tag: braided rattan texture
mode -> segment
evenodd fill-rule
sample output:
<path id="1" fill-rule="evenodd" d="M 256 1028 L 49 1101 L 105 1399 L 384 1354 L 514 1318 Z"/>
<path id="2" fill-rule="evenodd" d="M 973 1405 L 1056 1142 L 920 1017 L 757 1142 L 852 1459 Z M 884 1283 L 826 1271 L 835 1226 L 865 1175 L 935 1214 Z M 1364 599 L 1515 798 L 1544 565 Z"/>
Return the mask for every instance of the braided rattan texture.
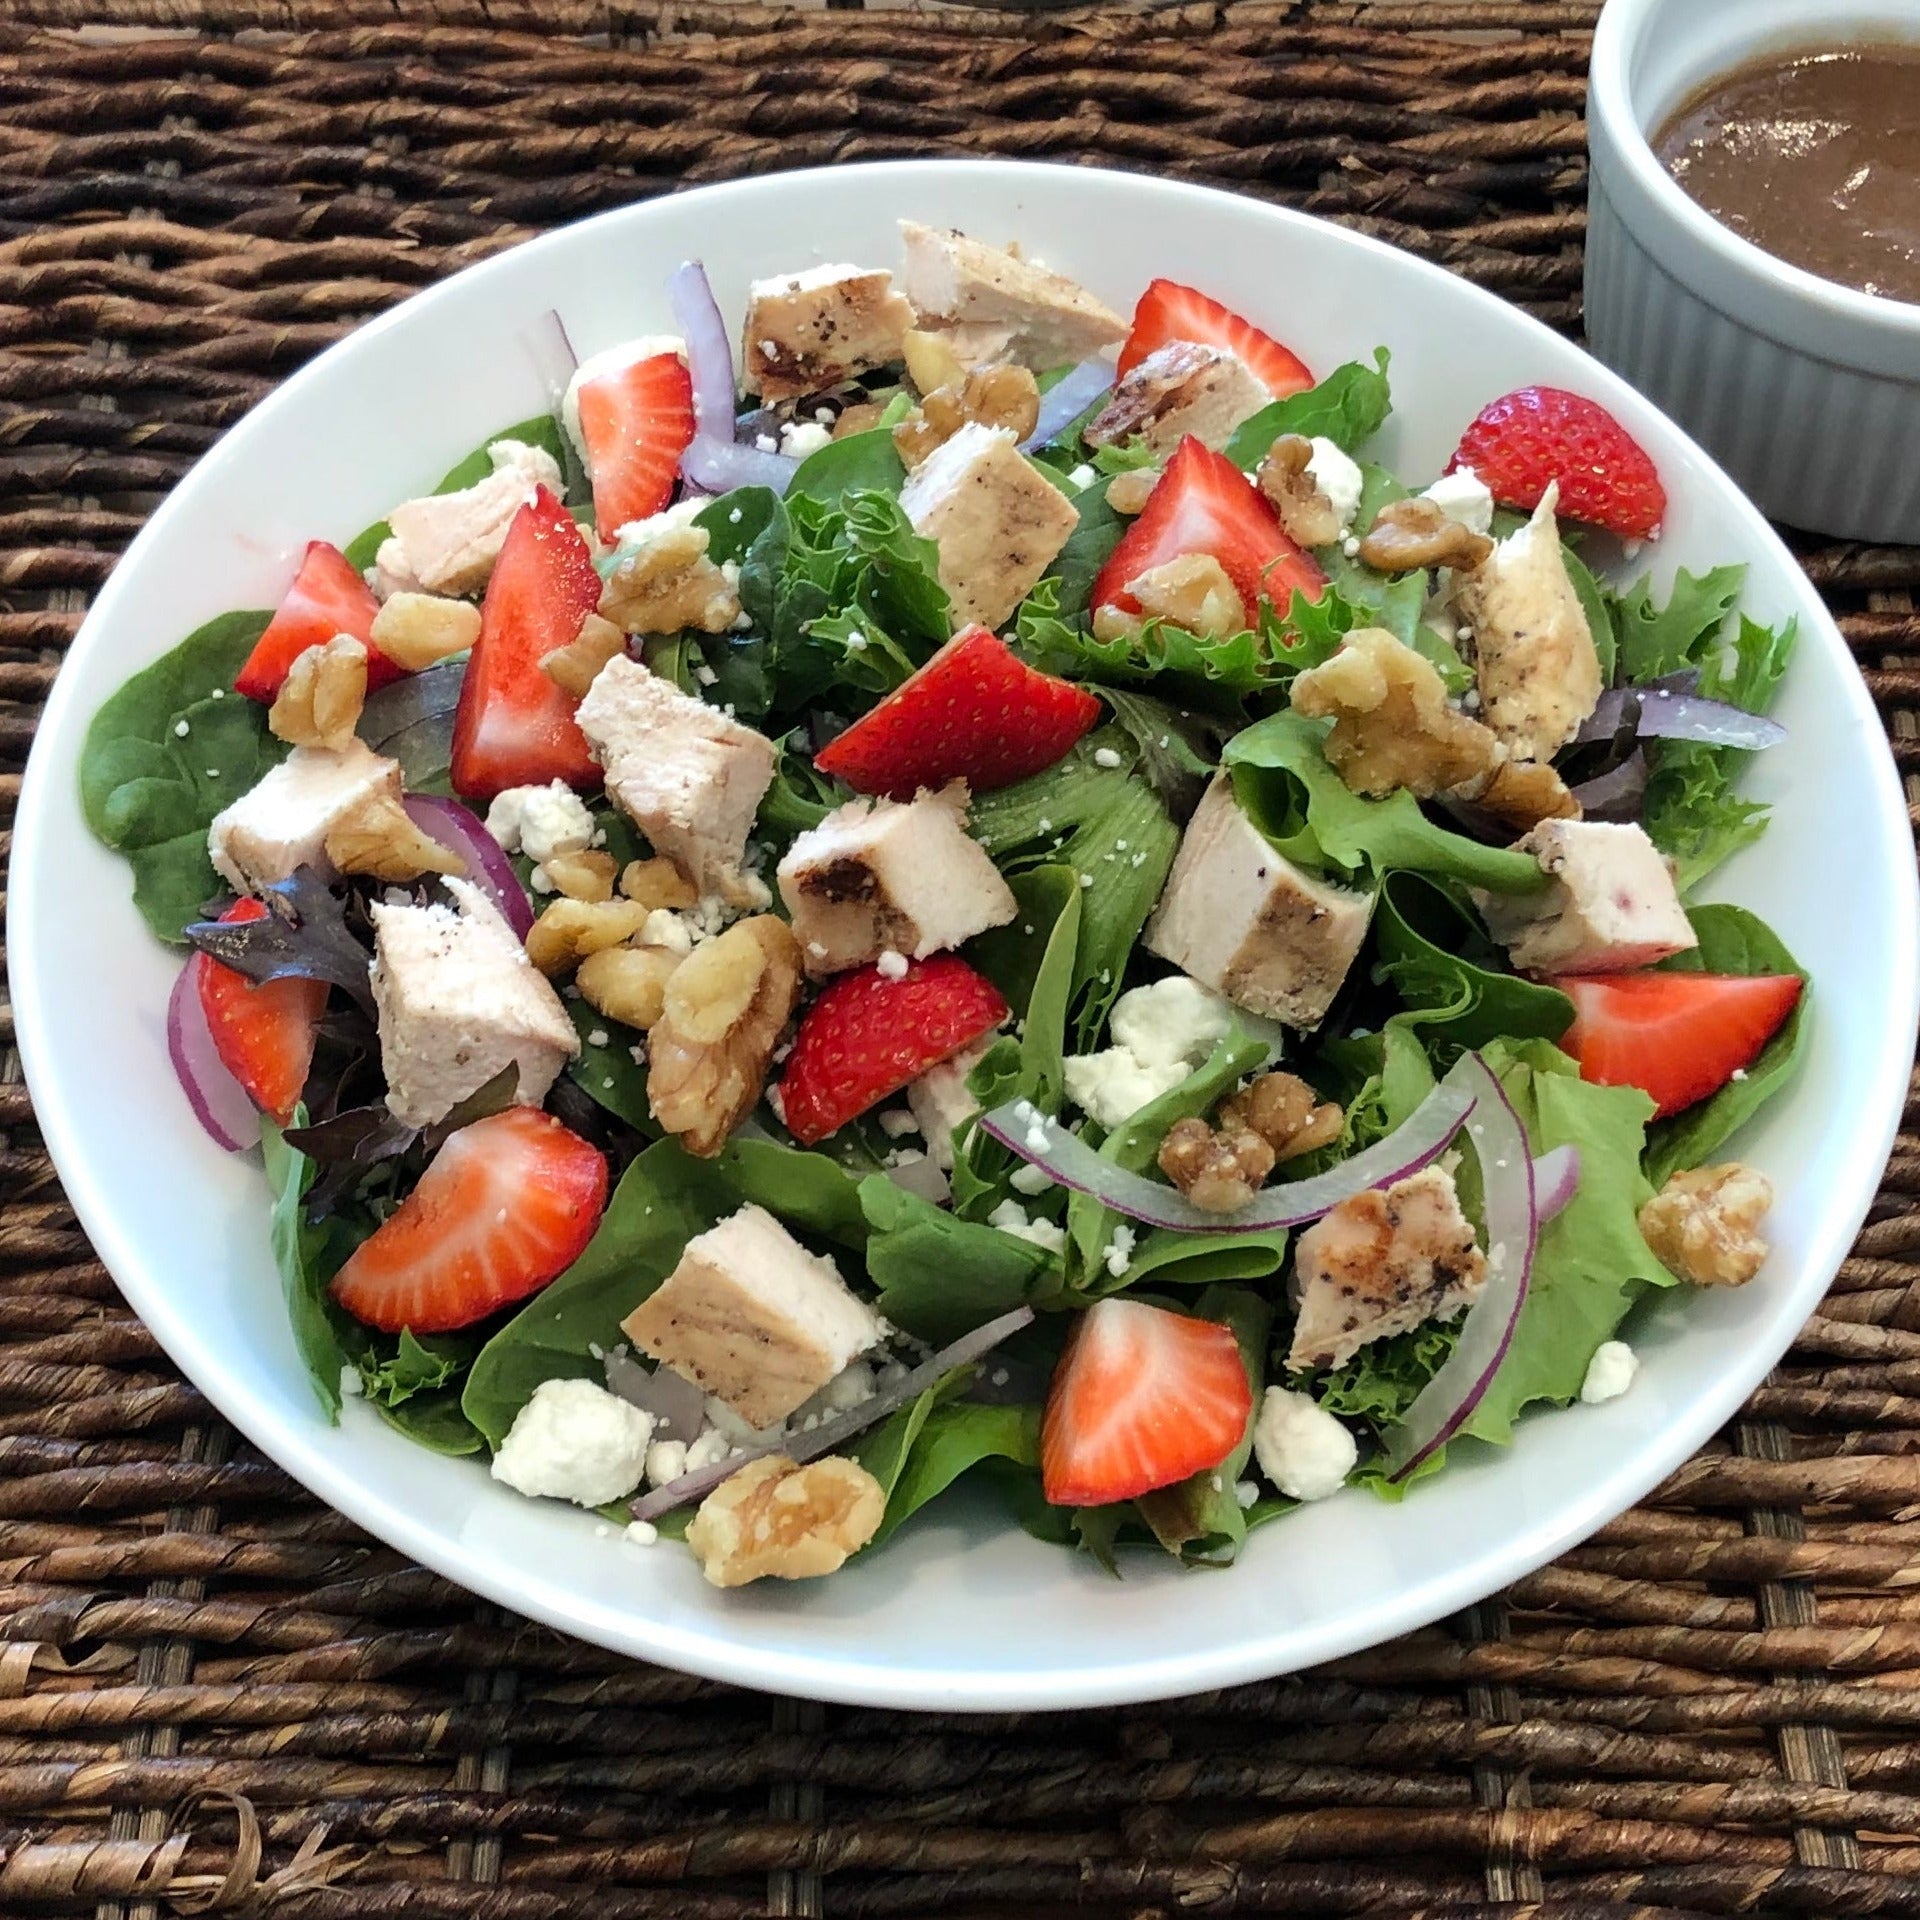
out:
<path id="1" fill-rule="evenodd" d="M 0 1915 L 571 1916 L 1356 1914 L 1453 1916 L 1920 1915 L 1920 1138 L 1904 1133 L 1875 1212 L 1826 1307 L 1737 1424 L 1644 1505 L 1564 1561 L 1447 1625 L 1306 1676 L 1175 1706 L 1042 1720 L 924 1719 L 778 1703 L 639 1667 L 504 1617 L 359 1536 L 247 1450 L 167 1365 L 74 1229 L 9 1055 L 0 1120 Z M 1255 5 L 1080 14 L 797 12 L 518 0 L 8 0 L 0 24 L 0 802 L 9 812 L 37 707 L 87 602 L 158 493 L 270 386 L 365 315 L 542 227 L 695 180 L 856 157 L 993 152 L 1149 167 L 1309 207 L 1435 258 L 1569 329 L 1578 323 L 1588 5 Z M 1806 545 L 1920 800 L 1920 552 Z"/>

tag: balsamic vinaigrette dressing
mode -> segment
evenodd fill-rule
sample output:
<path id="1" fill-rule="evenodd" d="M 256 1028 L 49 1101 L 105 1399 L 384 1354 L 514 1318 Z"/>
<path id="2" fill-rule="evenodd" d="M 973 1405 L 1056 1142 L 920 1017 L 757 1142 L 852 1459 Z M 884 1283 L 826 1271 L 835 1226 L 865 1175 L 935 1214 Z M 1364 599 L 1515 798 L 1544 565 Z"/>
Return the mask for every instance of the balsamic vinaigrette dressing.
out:
<path id="1" fill-rule="evenodd" d="M 1652 138 L 1654 153 L 1684 190 L 1715 218 L 1776 257 L 1837 283 L 1897 300 L 1920 303 L 1920 45 L 1888 42 L 1784 51 L 1753 60 L 1715 78 L 1684 101 Z"/>

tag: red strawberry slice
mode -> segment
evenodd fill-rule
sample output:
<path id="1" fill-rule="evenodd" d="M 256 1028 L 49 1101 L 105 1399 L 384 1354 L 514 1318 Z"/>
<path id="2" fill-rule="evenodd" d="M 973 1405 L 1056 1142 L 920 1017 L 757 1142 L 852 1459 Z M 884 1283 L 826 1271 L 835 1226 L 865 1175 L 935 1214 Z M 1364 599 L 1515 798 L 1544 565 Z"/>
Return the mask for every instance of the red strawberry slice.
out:
<path id="1" fill-rule="evenodd" d="M 596 609 L 602 585 L 580 530 L 558 500 L 543 487 L 514 519 L 490 578 L 482 608 L 482 625 L 462 683 L 455 721 L 451 769 L 453 786 L 463 797 L 489 800 L 507 787 L 561 781 L 583 789 L 600 785 L 600 773 L 574 717 L 576 702 L 540 669 L 543 658 L 574 640 L 587 613 Z"/>
<path id="2" fill-rule="evenodd" d="M 601 1219 L 608 1188 L 607 1162 L 598 1150 L 541 1110 L 522 1105 L 459 1128 L 440 1149 L 410 1196 L 349 1258 L 330 1284 L 331 1296 L 355 1318 L 384 1331 L 444 1331 L 467 1326 L 539 1290 L 578 1258 Z"/>
<path id="3" fill-rule="evenodd" d="M 1057 763 L 1098 720 L 1101 703 L 1086 690 L 1026 666 L 987 628 L 976 626 L 963 631 L 881 703 L 815 754 L 815 765 L 861 792 L 908 800 L 921 788 L 937 788 L 955 778 L 965 779 L 976 792 L 1006 786 Z"/>
<path id="4" fill-rule="evenodd" d="M 991 983 L 955 955 L 944 953 L 909 964 L 904 975 L 892 979 L 873 966 L 841 975 L 828 986 L 802 1017 L 779 1091 L 787 1129 L 804 1145 L 819 1141 L 1001 1023 L 1009 1015 L 1006 1001 Z"/>
<path id="5" fill-rule="evenodd" d="M 187 963 L 194 970 L 200 1002 L 219 1058 L 254 1103 L 283 1127 L 290 1122 L 308 1076 L 328 991 L 326 983 L 292 978 L 258 983 L 200 953 Z M 269 909 L 259 899 L 241 898 L 220 916 L 224 924 L 262 919 Z"/>
<path id="6" fill-rule="evenodd" d="M 244 696 L 269 704 L 277 695 L 295 659 L 308 648 L 325 643 L 341 633 L 365 642 L 368 650 L 368 684 L 371 689 L 402 676 L 403 670 L 372 645 L 371 630 L 380 602 L 338 547 L 316 540 L 307 546 L 299 572 L 235 680 L 235 689 Z"/>
<path id="7" fill-rule="evenodd" d="M 1798 976 L 1732 976 L 1680 971 L 1649 971 L 1628 974 L 1556 978 L 1553 983 L 1573 1000 L 1576 1018 L 1559 1044 L 1579 1062 L 1582 1078 L 1597 1084 L 1636 1086 L 1653 1096 L 1663 1118 L 1708 1097 L 1754 1061 L 1797 1006 L 1805 982 Z"/>
<path id="8" fill-rule="evenodd" d="M 607 541 L 619 527 L 661 511 L 670 500 L 682 454 L 694 436 L 695 425 L 690 370 L 675 352 L 652 356 L 583 382 L 577 393 L 579 422 L 592 482 L 596 526 Z"/>
<path id="9" fill-rule="evenodd" d="M 1041 1448 L 1044 1496 L 1061 1507 L 1097 1506 L 1130 1499 L 1219 1465 L 1241 1441 L 1253 1412 L 1251 1385 L 1235 1334 L 1223 1325 L 1115 1296 L 1100 1300 L 1076 1321 L 1052 1381 L 1043 1417 Z"/>
<path id="10" fill-rule="evenodd" d="M 1315 379 L 1303 362 L 1286 347 L 1204 293 L 1167 279 L 1154 279 L 1136 306 L 1132 329 L 1119 354 L 1117 372 L 1123 377 L 1135 364 L 1172 340 L 1219 347 L 1237 355 L 1278 400 L 1311 387 Z"/>
<path id="11" fill-rule="evenodd" d="M 1269 503 L 1230 460 L 1190 436 L 1183 439 L 1141 511 L 1095 579 L 1090 603 L 1138 613 L 1140 605 L 1126 589 L 1130 582 L 1149 569 L 1188 554 L 1212 554 L 1231 578 L 1251 617 L 1262 591 L 1284 612 L 1296 591 L 1317 600 L 1327 579 L 1314 560 L 1287 537 Z"/>
<path id="12" fill-rule="evenodd" d="M 1559 515 L 1605 529 L 1626 540 L 1657 537 L 1667 508 L 1666 492 L 1651 458 L 1604 407 L 1583 396 L 1552 387 L 1527 387 L 1492 401 L 1469 425 L 1446 471 L 1469 465 L 1502 505 L 1533 511 L 1553 481 L 1559 481 Z"/>

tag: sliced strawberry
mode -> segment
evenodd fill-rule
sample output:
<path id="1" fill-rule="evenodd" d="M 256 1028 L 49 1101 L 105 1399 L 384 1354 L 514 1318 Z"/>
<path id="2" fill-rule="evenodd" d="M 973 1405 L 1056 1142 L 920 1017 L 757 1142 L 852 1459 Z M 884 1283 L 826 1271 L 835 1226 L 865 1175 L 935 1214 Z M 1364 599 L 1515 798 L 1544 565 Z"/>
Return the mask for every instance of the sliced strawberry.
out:
<path id="1" fill-rule="evenodd" d="M 861 792 L 911 800 L 916 791 L 962 777 L 977 792 L 1005 786 L 1057 763 L 1098 720 L 1101 703 L 1086 690 L 1026 666 L 988 629 L 975 625 L 954 638 L 894 692 L 815 755 L 815 765 Z"/>
<path id="2" fill-rule="evenodd" d="M 543 658 L 574 640 L 587 614 L 597 607 L 602 586 L 583 536 L 562 504 L 543 487 L 514 519 L 490 578 L 482 608 L 482 625 L 462 683 L 455 720 L 451 767 L 453 787 L 465 798 L 489 800 L 507 787 L 561 781 L 580 788 L 598 787 L 601 776 L 573 714 L 578 703 L 540 669 Z"/>
<path id="3" fill-rule="evenodd" d="M 384 1331 L 443 1331 L 464 1327 L 539 1290 L 579 1257 L 598 1224 L 607 1198 L 608 1164 L 596 1148 L 535 1107 L 509 1108 L 457 1130 L 441 1147 L 410 1196 L 349 1258 L 330 1284 L 332 1297 L 355 1318 Z"/>
<path id="4" fill-rule="evenodd" d="M 235 680 L 236 692 L 267 704 L 275 698 L 295 659 L 310 647 L 323 644 L 342 633 L 361 640 L 368 648 L 368 684 L 371 689 L 401 676 L 404 670 L 380 653 L 371 641 L 371 629 L 380 604 L 366 583 L 339 549 L 321 540 L 309 543 L 296 577 Z"/>
<path id="5" fill-rule="evenodd" d="M 1169 341 L 1183 341 L 1225 349 L 1241 359 L 1277 400 L 1313 386 L 1312 372 L 1288 348 L 1207 295 L 1168 279 L 1156 279 L 1149 285 L 1136 306 L 1132 327 L 1118 357 L 1117 372 L 1121 375 Z"/>
<path id="6" fill-rule="evenodd" d="M 201 953 L 190 960 L 204 1014 L 219 1058 L 255 1104 L 282 1126 L 289 1123 L 309 1073 L 328 990 L 324 982 L 286 978 L 258 984 Z M 262 919 L 268 910 L 259 899 L 240 898 L 220 918 L 225 924 Z"/>
<path id="7" fill-rule="evenodd" d="M 1231 461 L 1190 436 L 1182 440 L 1146 503 L 1095 579 L 1090 603 L 1138 613 L 1139 604 L 1125 588 L 1146 570 L 1188 554 L 1212 554 L 1231 578 L 1251 617 L 1262 591 L 1284 613 L 1295 590 L 1317 600 L 1327 579 L 1313 558 L 1287 538 L 1270 504 Z"/>
<path id="8" fill-rule="evenodd" d="M 1001 1023 L 1009 1015 L 1006 1001 L 991 983 L 955 955 L 944 953 L 909 964 L 904 975 L 892 979 L 873 966 L 838 976 L 802 1017 L 780 1087 L 781 1107 L 788 1130 L 805 1145 L 819 1141 Z"/>
<path id="9" fill-rule="evenodd" d="M 1043 1420 L 1041 1447 L 1044 1496 L 1061 1507 L 1097 1506 L 1130 1499 L 1219 1465 L 1242 1439 L 1253 1411 L 1251 1385 L 1237 1339 L 1225 1325 L 1114 1296 L 1099 1301 L 1076 1321 L 1051 1383 Z"/>
<path id="10" fill-rule="evenodd" d="M 1677 971 L 1556 978 L 1553 983 L 1573 1000 L 1576 1018 L 1559 1044 L 1579 1062 L 1582 1078 L 1597 1084 L 1638 1086 L 1658 1102 L 1658 1117 L 1668 1116 L 1711 1095 L 1753 1062 L 1797 1006 L 1804 984 L 1800 976 L 1733 976 Z"/>
<path id="11" fill-rule="evenodd" d="M 1527 387 L 1492 401 L 1469 425 L 1446 471 L 1470 466 L 1501 505 L 1533 511 L 1552 482 L 1559 480 L 1559 515 L 1604 529 L 1624 539 L 1650 539 L 1658 535 L 1667 506 L 1666 492 L 1651 458 L 1604 407 L 1583 396 L 1552 387 Z"/>
<path id="12" fill-rule="evenodd" d="M 580 427 L 592 480 L 596 525 L 607 541 L 619 527 L 661 511 L 670 500 L 681 456 L 696 430 L 689 368 L 672 352 L 645 358 L 582 383 L 577 394 Z"/>

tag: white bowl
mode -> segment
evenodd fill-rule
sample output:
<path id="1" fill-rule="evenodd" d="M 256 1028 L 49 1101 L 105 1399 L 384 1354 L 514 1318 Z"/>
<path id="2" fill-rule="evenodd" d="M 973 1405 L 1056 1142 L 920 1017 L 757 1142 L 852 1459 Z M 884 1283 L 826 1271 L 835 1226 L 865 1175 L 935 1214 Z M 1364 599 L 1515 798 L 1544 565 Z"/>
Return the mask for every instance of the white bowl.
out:
<path id="1" fill-rule="evenodd" d="M 1653 153 L 1648 137 L 1697 86 L 1760 53 L 1865 38 L 1920 38 L 1917 0 L 1607 0 L 1594 40 L 1588 108 L 1591 169 L 1584 317 L 1593 351 L 1692 432 L 1773 518 L 1820 533 L 1869 541 L 1920 541 L 1920 305 L 1858 292 L 1777 259 L 1714 219 L 1675 183 Z"/>
<path id="2" fill-rule="evenodd" d="M 613 1648 L 726 1680 L 845 1701 L 937 1708 L 1075 1707 L 1165 1696 L 1273 1675 L 1380 1641 L 1472 1602 L 1566 1549 L 1641 1496 L 1733 1414 L 1817 1302 L 1864 1216 L 1901 1109 L 1916 1013 L 1915 882 L 1905 808 L 1875 714 L 1820 601 L 1767 525 L 1708 459 L 1634 392 L 1541 325 L 1449 274 L 1335 227 L 1216 192 L 1116 173 L 985 162 L 857 166 L 714 187 L 601 216 L 473 268 L 374 322 L 291 380 L 222 441 L 154 516 L 100 596 L 49 699 L 20 799 L 11 882 L 13 992 L 19 1036 L 42 1128 L 81 1220 L 124 1291 L 181 1367 L 237 1427 L 317 1494 L 396 1547 L 502 1604 Z M 881 1553 L 828 1581 L 716 1594 L 681 1550 L 633 1548 L 577 1511 L 512 1495 L 475 1466 L 422 1453 L 353 1403 L 338 1431 L 324 1424 L 294 1353 L 267 1244 L 267 1197 L 252 1159 L 225 1156 L 190 1121 L 163 1047 L 163 1011 L 176 964 L 135 918 L 125 867 L 87 836 L 76 799 L 75 764 L 89 715 L 123 677 L 217 611 L 274 600 L 310 535 L 345 536 L 433 478 L 488 431 L 545 404 L 522 329 L 557 304 L 583 351 L 666 323 L 665 276 L 684 255 L 702 254 L 732 315 L 751 275 L 828 258 L 892 261 L 901 214 L 1021 242 L 1124 307 L 1156 273 L 1199 284 L 1281 333 L 1319 370 L 1388 343 L 1399 401 L 1383 455 L 1415 479 L 1435 474 L 1483 400 L 1530 381 L 1578 387 L 1613 407 L 1658 461 L 1674 501 L 1654 570 L 1746 560 L 1756 617 L 1800 620 L 1803 644 L 1781 704 L 1792 742 L 1758 762 L 1752 790 L 1778 807 L 1771 835 L 1727 867 L 1715 890 L 1769 916 L 1818 980 L 1811 1053 L 1797 1088 L 1740 1147 L 1779 1183 L 1773 1259 L 1749 1288 L 1661 1300 L 1632 1333 L 1646 1365 L 1625 1399 L 1526 1420 L 1512 1450 L 1461 1449 L 1451 1469 L 1397 1507 L 1354 1492 L 1263 1530 L 1233 1573 L 1195 1575 L 1142 1556 L 1117 1583 L 1084 1559 L 1027 1540 L 982 1503 L 945 1503 Z"/>

